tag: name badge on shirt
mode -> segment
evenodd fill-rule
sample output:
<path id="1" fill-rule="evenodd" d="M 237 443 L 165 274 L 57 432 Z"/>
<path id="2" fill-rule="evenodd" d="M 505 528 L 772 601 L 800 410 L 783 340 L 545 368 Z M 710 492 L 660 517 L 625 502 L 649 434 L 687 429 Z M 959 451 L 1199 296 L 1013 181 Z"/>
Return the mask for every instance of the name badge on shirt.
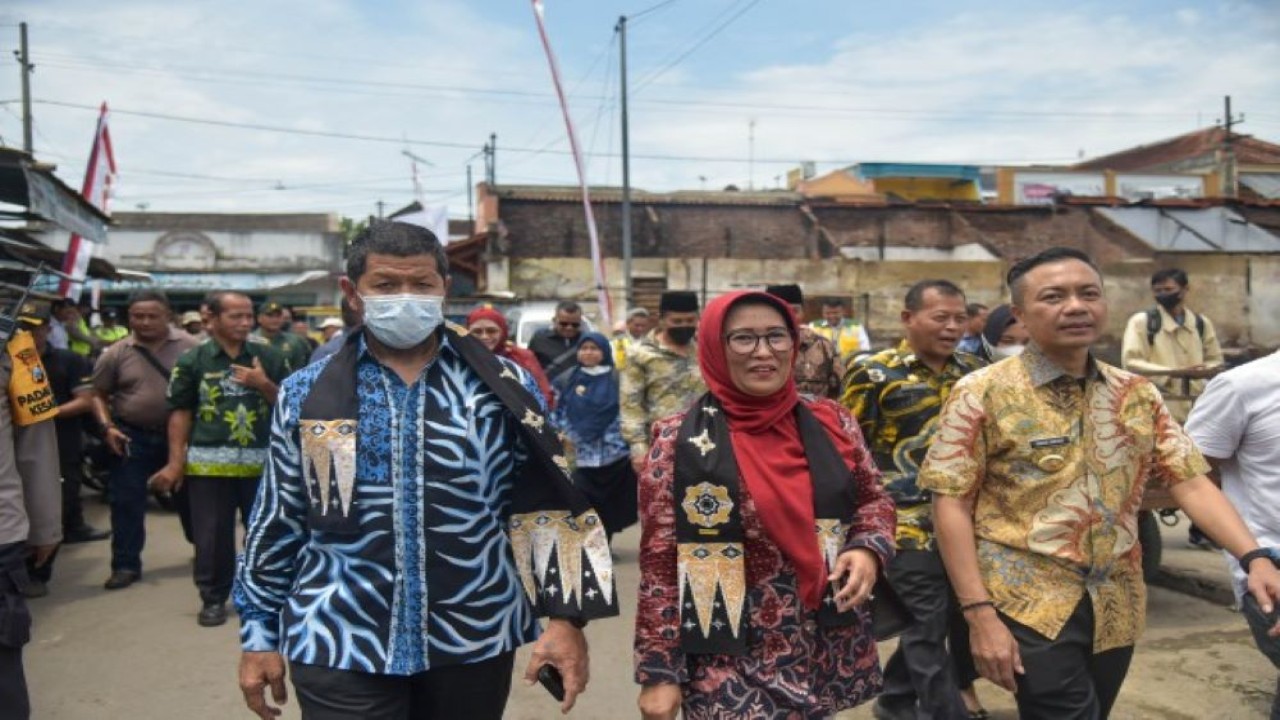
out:
<path id="1" fill-rule="evenodd" d="M 1036 439 L 1029 442 L 1032 449 L 1039 449 L 1057 447 L 1068 445 L 1071 441 L 1069 436 L 1061 436 L 1057 437 Z"/>

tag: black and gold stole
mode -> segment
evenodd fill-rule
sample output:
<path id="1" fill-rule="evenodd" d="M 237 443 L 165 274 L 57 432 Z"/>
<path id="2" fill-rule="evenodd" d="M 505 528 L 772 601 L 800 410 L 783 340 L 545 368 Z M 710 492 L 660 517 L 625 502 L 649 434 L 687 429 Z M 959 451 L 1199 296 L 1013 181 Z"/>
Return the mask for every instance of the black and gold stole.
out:
<path id="1" fill-rule="evenodd" d="M 747 639 L 743 625 L 747 592 L 739 468 L 735 459 L 727 420 L 717 400 L 708 392 L 690 408 L 678 432 L 675 459 L 674 493 L 676 502 L 677 574 L 682 649 L 687 653 L 740 655 L 747 651 Z M 829 570 L 843 548 L 856 506 L 856 489 L 848 467 L 823 427 L 802 401 L 796 404 L 795 413 L 813 483 L 816 539 Z M 859 621 L 855 611 L 837 612 L 829 582 L 818 612 L 818 623 L 827 627 L 851 625 Z"/>
<path id="2" fill-rule="evenodd" d="M 525 389 L 518 374 L 500 362 L 494 354 L 469 335 L 465 328 L 449 323 L 440 332 L 445 339 L 515 418 L 530 457 L 517 468 L 508 532 L 521 581 L 537 615 L 585 620 L 618 615 L 615 584 L 609 547 L 600 517 L 570 480 L 568 464 L 556 434 L 547 423 L 536 399 Z M 358 520 L 349 508 L 357 494 L 357 431 L 360 400 L 357 395 L 357 364 L 362 328 L 354 331 L 313 384 L 301 407 L 299 433 L 303 459 L 302 472 L 312 498 L 308 522 L 313 529 L 332 532 L 359 532 Z M 329 502 L 315 502 L 320 496 Z"/>

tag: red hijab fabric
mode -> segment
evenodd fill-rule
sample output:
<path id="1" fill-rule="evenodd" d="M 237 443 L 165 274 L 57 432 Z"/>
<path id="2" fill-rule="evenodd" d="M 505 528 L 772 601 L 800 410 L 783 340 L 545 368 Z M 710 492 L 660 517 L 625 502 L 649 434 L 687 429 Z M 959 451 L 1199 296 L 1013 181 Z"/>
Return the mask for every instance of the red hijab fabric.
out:
<path id="1" fill-rule="evenodd" d="M 501 332 L 498 343 L 494 350 L 495 354 L 510 359 L 528 371 L 533 377 L 544 397 L 549 411 L 553 408 L 554 398 L 550 383 L 535 355 L 530 351 L 517 346 L 509 340 L 509 326 L 502 313 L 491 307 L 485 306 L 474 310 L 465 318 L 468 329 L 477 320 L 488 320 L 496 324 Z"/>
<path id="2" fill-rule="evenodd" d="M 765 397 L 745 393 L 734 384 L 729 371 L 725 334 L 729 311 L 744 304 L 765 304 L 780 312 L 794 341 L 798 344 L 798 325 L 788 304 L 764 292 L 740 291 L 720 296 L 707 305 L 698 329 L 699 364 L 707 386 L 723 407 L 733 443 L 734 455 L 745 484 L 754 501 L 764 531 L 796 568 L 800 595 L 806 606 L 814 610 L 820 605 L 827 580 L 827 568 L 817 543 L 812 481 L 803 443 L 793 411 L 800 399 L 792 377 L 778 390 Z M 828 403 L 815 403 L 809 407 L 851 467 L 854 447 L 844 431 L 837 412 Z M 793 369 L 797 355 L 793 350 L 788 373 Z"/>

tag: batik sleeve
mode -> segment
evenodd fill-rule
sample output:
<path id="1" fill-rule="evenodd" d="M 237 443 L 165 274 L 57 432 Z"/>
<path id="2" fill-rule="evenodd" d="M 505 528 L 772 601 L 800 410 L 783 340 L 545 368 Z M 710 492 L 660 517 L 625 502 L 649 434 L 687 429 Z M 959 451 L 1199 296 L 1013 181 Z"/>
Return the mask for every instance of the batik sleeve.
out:
<path id="1" fill-rule="evenodd" d="M 199 385 L 200 381 L 196 366 L 196 352 L 188 352 L 181 355 L 171 372 L 166 394 L 166 398 L 169 409 L 174 410 L 196 410 L 199 404 Z"/>
<path id="2" fill-rule="evenodd" d="M 640 574 L 634 648 L 636 682 L 643 685 L 687 682 L 689 678 L 680 638 L 679 591 L 677 581 L 676 507 L 673 492 L 674 470 L 674 442 L 683 418 L 683 414 L 655 424 L 653 447 L 644 470 L 639 477 L 639 506 L 642 529 L 639 564 Z"/>
<path id="3" fill-rule="evenodd" d="M 846 538 L 844 551 L 860 548 L 868 549 L 875 553 L 880 562 L 880 567 L 885 568 L 894 555 L 895 543 L 896 510 L 893 501 L 884 490 L 879 472 L 866 445 L 858 424 L 850 412 L 841 407 L 836 408 L 846 434 L 854 445 L 853 472 L 858 500 L 853 522 Z"/>
<path id="4" fill-rule="evenodd" d="M 648 451 L 647 404 L 646 394 L 647 380 L 646 365 L 640 352 L 634 352 L 621 374 L 620 385 L 620 404 L 621 432 L 623 439 L 630 448 L 632 458 L 644 457 Z"/>
<path id="5" fill-rule="evenodd" d="M 983 386 L 973 374 L 958 381 L 944 405 L 938 420 L 936 431 L 917 479 L 919 487 L 944 495 L 962 497 L 969 496 L 979 488 L 985 477 L 986 459 L 986 444 L 984 428 L 987 419 L 983 401 Z"/>
<path id="6" fill-rule="evenodd" d="M 1147 395 L 1154 414 L 1155 444 L 1151 466 L 1151 480 L 1166 488 L 1209 472 L 1210 467 L 1195 444 L 1170 413 L 1155 387 L 1148 382 L 1144 382 L 1141 389 Z"/>
<path id="7" fill-rule="evenodd" d="M 301 468 L 301 455 L 298 434 L 298 417 L 306 388 L 286 379 L 273 414 L 268 457 L 246 536 L 244 553 L 239 557 L 233 597 L 241 622 L 241 646 L 244 651 L 279 651 L 281 637 L 280 616 L 295 580 L 299 555 L 307 537 L 306 521 L 308 499 Z"/>
<path id="8" fill-rule="evenodd" d="M 870 364 L 866 361 L 850 365 L 845 374 L 840 402 L 856 420 L 862 437 L 873 441 L 878 415 L 878 403 L 874 401 L 878 386 L 870 377 Z"/>

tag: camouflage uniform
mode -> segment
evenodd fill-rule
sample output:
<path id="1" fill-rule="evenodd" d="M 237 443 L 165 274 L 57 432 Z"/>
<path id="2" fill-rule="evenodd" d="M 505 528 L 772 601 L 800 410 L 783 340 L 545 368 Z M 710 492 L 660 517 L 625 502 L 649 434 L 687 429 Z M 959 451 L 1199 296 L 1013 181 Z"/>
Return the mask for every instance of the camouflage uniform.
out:
<path id="1" fill-rule="evenodd" d="M 631 345 L 625 367 L 622 371 L 620 393 L 622 437 L 630 447 L 632 457 L 642 457 L 648 453 L 651 426 L 654 422 L 685 410 L 688 405 L 707 391 L 698 365 L 696 340 L 689 344 L 687 357 L 658 345 L 656 331 Z"/>

